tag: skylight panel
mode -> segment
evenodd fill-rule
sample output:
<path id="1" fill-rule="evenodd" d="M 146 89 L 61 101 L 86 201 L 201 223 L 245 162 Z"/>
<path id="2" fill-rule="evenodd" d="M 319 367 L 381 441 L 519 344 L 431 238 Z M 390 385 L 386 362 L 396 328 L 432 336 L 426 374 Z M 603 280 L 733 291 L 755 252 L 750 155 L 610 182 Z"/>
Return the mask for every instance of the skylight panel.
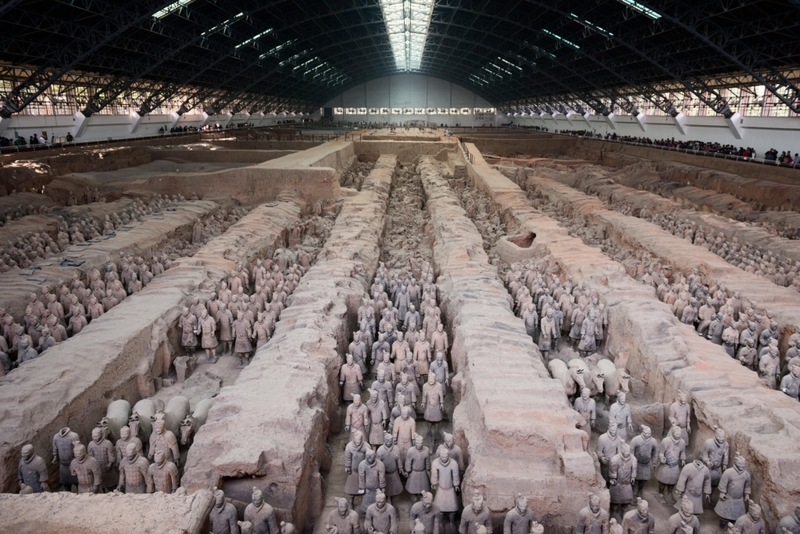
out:
<path id="1" fill-rule="evenodd" d="M 580 49 L 580 46 L 546 29 L 541 30 L 546 34 L 561 42 L 562 42 L 576 49 Z"/>
<path id="2" fill-rule="evenodd" d="M 237 50 L 249 44 L 253 43 L 274 30 L 270 28 L 246 40 L 235 47 Z"/>
<path id="3" fill-rule="evenodd" d="M 581 18 L 577 15 L 573 13 L 570 13 L 570 17 L 571 17 L 577 22 L 587 28 L 598 32 L 603 34 L 607 36 L 611 36 L 615 35 L 612 32 L 608 31 L 601 27 L 596 25 L 589 21 Z"/>
<path id="4" fill-rule="evenodd" d="M 628 6 L 634 10 L 654 20 L 661 19 L 662 15 L 640 3 L 633 0 L 617 0 L 620 2 Z"/>
<path id="5" fill-rule="evenodd" d="M 244 12 L 241 12 L 233 17 L 201 33 L 201 36 L 205 36 L 227 28 L 232 24 L 236 22 L 245 16 Z"/>
<path id="6" fill-rule="evenodd" d="M 152 17 L 157 19 L 161 19 L 178 10 L 188 5 L 195 0 L 178 0 L 157 12 L 152 15 Z"/>
<path id="7" fill-rule="evenodd" d="M 420 69 L 435 0 L 379 0 L 397 69 L 403 71 L 416 70 Z"/>

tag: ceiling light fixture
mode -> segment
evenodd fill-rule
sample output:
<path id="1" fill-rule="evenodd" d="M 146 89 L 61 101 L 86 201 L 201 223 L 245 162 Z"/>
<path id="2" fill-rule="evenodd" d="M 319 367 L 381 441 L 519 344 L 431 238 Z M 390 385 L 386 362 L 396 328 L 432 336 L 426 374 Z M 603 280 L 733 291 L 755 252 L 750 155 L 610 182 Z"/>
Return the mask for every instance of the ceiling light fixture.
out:
<path id="1" fill-rule="evenodd" d="M 416 71 L 420 68 L 435 0 L 379 0 L 396 65 L 397 70 L 404 71 Z"/>

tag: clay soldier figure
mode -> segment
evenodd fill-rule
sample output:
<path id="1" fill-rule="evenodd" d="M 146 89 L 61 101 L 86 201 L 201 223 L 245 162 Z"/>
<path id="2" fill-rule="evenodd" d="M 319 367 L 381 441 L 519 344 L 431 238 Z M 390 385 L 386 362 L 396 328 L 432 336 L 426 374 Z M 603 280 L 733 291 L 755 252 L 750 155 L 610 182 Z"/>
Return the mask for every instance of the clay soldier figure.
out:
<path id="1" fill-rule="evenodd" d="M 377 391 L 381 399 L 385 404 L 387 408 L 394 406 L 394 394 L 392 385 L 385 377 L 385 371 L 381 370 L 377 372 L 377 379 L 372 383 L 371 389 Z"/>
<path id="2" fill-rule="evenodd" d="M 778 348 L 775 346 L 769 346 L 763 354 L 761 355 L 759 363 L 759 372 L 765 384 L 771 389 L 775 389 L 780 372 L 780 356 Z"/>
<path id="3" fill-rule="evenodd" d="M 59 463 L 59 481 L 65 490 L 70 491 L 71 487 L 78 483 L 77 478 L 72 474 L 70 469 L 71 463 L 74 458 L 74 442 L 79 441 L 79 436 L 68 427 L 64 427 L 54 436 L 52 452 L 53 453 L 52 464 Z"/>
<path id="4" fill-rule="evenodd" d="M 201 347 L 205 350 L 207 359 L 213 363 L 217 362 L 216 350 L 218 343 L 216 336 L 216 320 L 210 316 L 207 309 L 203 307 L 200 312 L 200 317 L 198 321 L 198 329 L 201 334 Z"/>
<path id="5" fill-rule="evenodd" d="M 436 456 L 438 457 L 441 450 L 446 450 L 450 458 L 456 462 L 460 474 L 463 474 L 465 468 L 463 458 L 463 454 L 461 448 L 455 444 L 453 435 L 446 432 L 444 434 L 444 442 L 440 444 L 436 452 Z"/>
<path id="6" fill-rule="evenodd" d="M 596 350 L 596 339 L 595 335 L 597 327 L 596 313 L 594 309 L 590 309 L 586 320 L 584 320 L 581 326 L 581 337 L 578 348 L 584 358 Z"/>
<path id="7" fill-rule="evenodd" d="M 744 366 L 754 370 L 757 366 L 756 364 L 758 360 L 757 356 L 757 352 L 754 346 L 755 340 L 749 337 L 745 339 L 744 343 L 739 350 L 737 357 L 741 364 Z"/>
<path id="8" fill-rule="evenodd" d="M 326 532 L 329 534 L 361 534 L 359 515 L 355 510 L 351 510 L 349 501 L 345 498 L 336 498 L 337 505 L 337 509 L 330 512 L 326 525 Z"/>
<path id="9" fill-rule="evenodd" d="M 226 303 L 220 301 L 219 310 L 217 314 L 217 320 L 219 323 L 219 335 L 220 341 L 223 345 L 223 354 L 231 354 L 233 347 L 233 334 L 232 325 L 234 321 L 232 313 L 227 308 Z"/>
<path id="10" fill-rule="evenodd" d="M 417 534 L 439 534 L 442 520 L 442 514 L 438 507 L 433 501 L 433 495 L 427 491 L 422 494 L 421 500 L 412 505 L 409 516 L 411 531 Z"/>
<path id="11" fill-rule="evenodd" d="M 366 457 L 367 451 L 372 449 L 368 445 L 364 443 L 363 434 L 359 431 L 353 432 L 353 439 L 346 445 L 345 452 L 345 471 L 348 475 L 345 486 L 345 493 L 351 496 L 351 500 L 354 504 L 355 497 L 359 494 L 358 466 Z"/>
<path id="12" fill-rule="evenodd" d="M 617 397 L 617 401 L 613 404 L 611 406 L 609 410 L 609 418 L 617 421 L 618 427 L 617 433 L 621 441 L 628 442 L 628 431 L 633 432 L 634 430 L 632 419 L 630 406 L 626 404 L 626 395 L 624 392 L 620 392 Z"/>
<path id="13" fill-rule="evenodd" d="M 370 445 L 379 446 L 385 442 L 384 437 L 384 433 L 387 428 L 387 423 L 389 416 L 388 408 L 376 390 L 370 388 L 369 392 L 370 396 L 369 400 L 366 404 L 369 415 L 370 424 L 369 427 L 368 442 Z M 395 496 L 389 492 L 390 497 Z"/>
<path id="14" fill-rule="evenodd" d="M 429 341 L 423 337 L 422 337 L 415 343 L 413 351 L 414 359 L 417 364 L 418 373 L 423 381 L 427 382 L 429 370 L 429 366 L 431 361 L 431 349 Z"/>
<path id="15" fill-rule="evenodd" d="M 146 481 L 149 464 L 146 458 L 140 456 L 139 451 L 135 443 L 128 443 L 125 452 L 125 457 L 120 461 L 119 468 L 119 483 L 117 489 L 119 491 L 123 491 L 127 494 L 138 494 L 145 493 L 146 489 Z"/>
<path id="16" fill-rule="evenodd" d="M 686 495 L 679 501 L 680 505 L 677 513 L 671 516 L 668 521 L 668 534 L 699 534 L 700 525 L 699 520 L 694 514 L 694 506 L 691 501 Z"/>
<path id="17" fill-rule="evenodd" d="M 155 462 L 148 467 L 146 478 L 147 490 L 148 493 L 161 492 L 169 494 L 175 492 L 179 486 L 179 475 L 178 470 L 174 463 L 167 460 L 166 455 L 161 449 L 155 453 Z"/>
<path id="18" fill-rule="evenodd" d="M 711 493 L 711 478 L 709 470 L 701 460 L 697 459 L 682 468 L 679 479 L 675 488 L 675 492 L 679 497 L 685 493 L 692 502 L 695 514 L 699 515 L 703 513 L 703 497 L 710 505 Z M 674 506 L 678 507 L 677 502 Z"/>
<path id="19" fill-rule="evenodd" d="M 239 534 L 239 528 L 237 520 L 237 512 L 233 504 L 226 502 L 224 492 L 215 487 L 213 491 L 215 502 L 209 515 L 209 521 L 211 525 L 211 534 Z"/>
<path id="20" fill-rule="evenodd" d="M 704 442 L 704 444 L 701 455 L 701 459 L 708 468 L 710 473 L 712 487 L 717 487 L 723 470 L 727 468 L 729 461 L 729 446 L 725 438 L 725 432 L 722 428 L 714 427 L 715 435 Z"/>
<path id="21" fill-rule="evenodd" d="M 431 433 L 434 443 L 439 434 L 439 423 L 444 419 L 444 394 L 442 389 L 442 385 L 437 382 L 434 375 L 430 374 L 427 383 L 423 386 L 422 395 L 422 408 L 425 420 L 430 423 L 430 427 L 429 432 Z"/>
<path id="22" fill-rule="evenodd" d="M 367 508 L 364 524 L 366 533 L 371 534 L 397 534 L 397 514 L 395 508 L 387 502 L 386 496 L 382 491 L 378 491 L 376 495 L 376 501 Z"/>
<path id="23" fill-rule="evenodd" d="M 725 328 L 725 326 L 722 320 L 722 314 L 718 313 L 709 325 L 707 335 L 707 339 L 718 345 L 722 345 L 722 334 Z"/>
<path id="24" fill-rule="evenodd" d="M 575 534 L 609 534 L 609 513 L 600 507 L 601 501 L 597 495 L 592 494 L 589 499 L 589 505 L 580 511 L 575 529 Z"/>
<path id="25" fill-rule="evenodd" d="M 503 534 L 530 534 L 532 526 L 536 523 L 533 511 L 528 508 L 528 502 L 526 497 L 521 494 L 517 494 L 515 507 L 510 510 L 505 516 Z"/>
<path id="26" fill-rule="evenodd" d="M 87 454 L 85 446 L 79 442 L 75 442 L 74 447 L 74 458 L 71 463 L 70 469 L 72 474 L 77 477 L 78 483 L 78 494 L 91 493 L 100 493 L 100 489 L 102 481 L 102 476 L 99 465 L 95 459 Z"/>
<path id="27" fill-rule="evenodd" d="M 377 367 L 379 363 L 383 361 L 383 354 L 387 352 L 392 352 L 389 343 L 385 339 L 385 333 L 381 332 L 378 335 L 378 340 L 373 343 L 371 352 L 373 369 L 372 372 L 377 377 Z"/>
<path id="28" fill-rule="evenodd" d="M 436 380 L 442 387 L 442 392 L 443 396 L 447 396 L 447 389 L 450 381 L 449 374 L 449 368 L 447 363 L 444 359 L 444 355 L 441 351 L 437 351 L 434 362 L 430 365 L 429 374 L 433 374 L 436 378 Z"/>
<path id="29" fill-rule="evenodd" d="M 245 319 L 242 311 L 237 312 L 237 320 L 233 322 L 232 327 L 233 334 L 235 339 L 234 348 L 235 353 L 240 357 L 240 368 L 245 367 L 253 348 L 250 341 L 253 336 L 250 322 Z"/>
<path id="30" fill-rule="evenodd" d="M 376 501 L 376 491 L 385 491 L 386 485 L 385 466 L 377 457 L 376 453 L 372 449 L 366 451 L 366 458 L 358 465 L 359 492 L 362 496 L 360 507 L 360 512 L 366 512 L 367 508 Z"/>
<path id="31" fill-rule="evenodd" d="M 180 454 L 177 439 L 172 431 L 166 429 L 164 418 L 159 418 L 153 422 L 149 445 L 148 458 L 152 460 L 156 451 L 160 449 L 164 451 L 168 461 L 174 462 L 177 466 L 180 459 Z"/>
<path id="32" fill-rule="evenodd" d="M 617 425 L 616 421 L 612 419 L 609 423 L 608 431 L 600 436 L 597 441 L 596 452 L 600 464 L 602 477 L 608 485 L 609 479 L 609 463 L 611 458 L 620 451 L 621 441 L 617 434 Z"/>
<path id="33" fill-rule="evenodd" d="M 258 319 L 253 327 L 254 333 L 257 340 L 256 345 L 256 350 L 267 343 L 271 337 L 273 324 L 272 322 L 267 320 L 264 312 L 259 312 L 257 316 Z"/>
<path id="34" fill-rule="evenodd" d="M 349 405 L 346 411 L 345 430 L 350 432 L 350 441 L 354 441 L 355 432 L 361 432 L 363 436 L 368 435 L 370 420 L 368 409 L 361 401 L 361 396 L 357 394 L 352 395 L 353 403 Z"/>
<path id="35" fill-rule="evenodd" d="M 403 484 L 400 477 L 402 471 L 405 475 L 403 463 L 401 464 L 398 448 L 394 446 L 392 435 L 386 431 L 383 443 L 377 450 L 377 457 L 384 464 L 386 482 L 385 493 L 390 500 L 403 492 Z"/>
<path id="36" fill-rule="evenodd" d="M 637 458 L 636 489 L 636 496 L 641 497 L 643 488 L 646 483 L 651 477 L 651 468 L 657 464 L 658 457 L 657 453 L 658 445 L 652 434 L 650 427 L 642 424 L 640 435 L 636 436 L 632 439 L 630 444 L 632 453 Z"/>
<path id="37" fill-rule="evenodd" d="M 102 488 L 112 490 L 116 487 L 118 482 L 115 469 L 116 459 L 115 449 L 111 442 L 105 438 L 102 428 L 97 427 L 92 430 L 92 441 L 90 441 L 87 448 L 88 454 L 96 460 L 100 468 L 102 479 Z"/>
<path id="38" fill-rule="evenodd" d="M 617 516 L 621 520 L 625 513 L 625 509 L 627 505 L 632 504 L 634 499 L 633 492 L 633 486 L 635 483 L 637 471 L 637 459 L 631 454 L 630 445 L 626 443 L 622 443 L 619 453 L 613 456 L 609 463 L 609 477 L 611 504 L 612 508 L 611 515 Z"/>
<path id="39" fill-rule="evenodd" d="M 181 344 L 185 351 L 185 355 L 189 356 L 193 356 L 197 343 L 197 319 L 190 311 L 188 307 L 184 307 L 179 322 L 179 327 L 182 331 Z"/>
<path id="40" fill-rule="evenodd" d="M 478 527 L 485 527 L 487 534 L 492 534 L 492 521 L 491 512 L 484 504 L 484 496 L 477 490 L 473 491 L 472 504 L 465 507 L 462 513 L 459 529 L 459 534 L 478 534 Z"/>
<path id="41" fill-rule="evenodd" d="M 410 408 L 404 405 L 401 409 L 401 415 L 394 423 L 392 432 L 395 445 L 398 445 L 400 457 L 402 464 L 406 465 L 406 455 L 412 444 L 412 441 L 416 433 L 416 423 L 414 419 L 410 417 Z"/>
<path id="42" fill-rule="evenodd" d="M 418 434 L 414 436 L 414 447 L 407 451 L 404 467 L 408 478 L 406 482 L 406 489 L 415 499 L 420 497 L 422 493 L 427 492 L 430 488 L 430 474 L 431 468 L 429 448 L 423 445 L 423 437 Z"/>
<path id="43" fill-rule="evenodd" d="M 343 398 L 346 403 L 356 395 L 360 395 L 363 384 L 363 376 L 360 368 L 354 363 L 352 354 L 346 354 L 346 363 L 342 365 L 339 378 L 339 386 L 343 388 Z"/>
<path id="44" fill-rule="evenodd" d="M 116 463 L 118 464 L 125 458 L 126 452 L 126 448 L 129 443 L 134 443 L 136 446 L 139 454 L 142 454 L 143 449 L 141 440 L 137 437 L 131 435 L 131 429 L 127 426 L 123 426 L 120 430 L 120 439 L 118 439 L 115 445 Z"/>
<path id="45" fill-rule="evenodd" d="M 686 445 L 684 440 L 681 436 L 681 429 L 677 424 L 671 428 L 669 436 L 663 439 L 659 447 L 659 459 L 660 465 L 656 474 L 656 477 L 659 483 L 659 497 L 663 503 L 667 505 L 666 496 L 671 495 L 673 487 L 676 485 L 680 476 L 680 472 L 686 462 L 685 449 Z"/>
<path id="46" fill-rule="evenodd" d="M 691 405 L 688 403 L 687 394 L 683 392 L 679 392 L 679 396 L 677 400 L 670 405 L 669 415 L 670 421 L 675 420 L 677 425 L 681 430 L 681 436 L 687 446 L 689 442 L 689 435 L 691 431 Z"/>
<path id="47" fill-rule="evenodd" d="M 583 388 L 581 391 L 581 396 L 575 399 L 573 406 L 576 411 L 583 417 L 584 424 L 578 428 L 584 431 L 587 435 L 591 436 L 591 430 L 594 428 L 596 419 L 596 403 L 591 397 L 591 392 L 589 388 Z"/>
<path id="48" fill-rule="evenodd" d="M 409 375 L 405 372 L 400 372 L 400 381 L 397 385 L 395 391 L 395 397 L 398 398 L 402 396 L 404 400 L 404 405 L 410 407 L 412 416 L 416 416 L 416 411 L 414 405 L 417 399 L 417 387 L 415 383 L 413 384 L 409 382 Z M 396 363 L 406 361 L 398 359 Z"/>
<path id="49" fill-rule="evenodd" d="M 775 531 L 775 534 L 796 534 L 800 533 L 800 504 L 795 509 L 793 513 L 788 515 L 781 519 Z"/>
<path id="50" fill-rule="evenodd" d="M 432 461 L 431 468 L 431 488 L 436 491 L 435 496 L 434 503 L 446 517 L 448 524 L 455 525 L 455 513 L 459 510 L 458 493 L 460 490 L 460 477 L 458 465 L 450 457 L 445 449 L 440 448 L 437 458 Z"/>
<path id="51" fill-rule="evenodd" d="M 647 501 L 640 498 L 637 501 L 637 508 L 626 513 L 621 525 L 623 534 L 655 534 L 655 519 L 649 512 L 649 505 Z"/>
<path id="52" fill-rule="evenodd" d="M 720 530 L 724 530 L 727 523 L 734 522 L 746 512 L 745 503 L 749 502 L 751 491 L 751 474 L 747 471 L 745 460 L 742 456 L 737 454 L 734 459 L 734 467 L 726 469 L 719 480 L 719 499 L 714 509 L 715 513 L 720 517 L 719 524 Z"/>
<path id="53" fill-rule="evenodd" d="M 766 527 L 762 515 L 762 511 L 760 506 L 751 500 L 748 503 L 748 512 L 738 518 L 734 525 L 737 532 L 741 534 L 766 534 Z"/>
<path id="54" fill-rule="evenodd" d="M 790 373 L 783 377 L 780 386 L 780 390 L 787 395 L 797 400 L 800 396 L 800 365 L 792 365 Z"/>
<path id="55" fill-rule="evenodd" d="M 541 321 L 538 344 L 539 349 L 541 352 L 546 361 L 549 353 L 552 348 L 553 340 L 556 336 L 556 327 L 552 309 L 549 309 Z"/>
<path id="56" fill-rule="evenodd" d="M 446 354 L 449 348 L 449 344 L 448 337 L 447 333 L 443 331 L 443 326 L 440 322 L 437 326 L 437 330 L 432 334 L 431 339 L 431 345 L 434 352 L 441 352 L 443 355 Z"/>
<path id="57" fill-rule="evenodd" d="M 21 454 L 21 459 L 18 466 L 18 479 L 21 489 L 23 485 L 29 487 L 32 493 L 50 492 L 50 488 L 48 482 L 48 474 L 46 465 L 43 459 L 35 454 L 33 445 L 27 444 L 22 447 Z"/>
<path id="58" fill-rule="evenodd" d="M 254 534 L 280 534 L 276 519 L 274 508 L 264 501 L 262 492 L 257 488 L 253 486 L 252 495 L 252 502 L 245 507 L 244 515 L 244 519 L 252 524 Z"/>

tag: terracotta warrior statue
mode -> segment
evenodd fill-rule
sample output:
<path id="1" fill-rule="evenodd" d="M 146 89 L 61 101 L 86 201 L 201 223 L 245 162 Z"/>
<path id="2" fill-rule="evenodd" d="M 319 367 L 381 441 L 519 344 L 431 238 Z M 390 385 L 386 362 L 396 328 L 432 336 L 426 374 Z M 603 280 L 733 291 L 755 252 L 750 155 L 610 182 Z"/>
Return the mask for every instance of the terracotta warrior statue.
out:
<path id="1" fill-rule="evenodd" d="M 355 497 L 359 495 L 358 465 L 366 458 L 366 452 L 372 448 L 364 442 L 362 431 L 354 431 L 353 438 L 346 446 L 345 451 L 345 471 L 348 476 L 345 485 L 345 493 L 351 496 L 351 502 L 355 502 Z"/>
<path id="2" fill-rule="evenodd" d="M 404 466 L 404 470 L 407 476 L 406 489 L 417 501 L 420 498 L 422 493 L 429 491 L 430 487 L 430 475 L 431 469 L 430 456 L 431 456 L 429 448 L 423 445 L 423 437 L 418 434 L 414 435 L 414 447 L 410 448 L 406 454 L 406 460 Z"/>
<path id="3" fill-rule="evenodd" d="M 528 508 L 528 501 L 526 497 L 521 494 L 517 494 L 515 507 L 510 510 L 505 516 L 503 534 L 530 534 L 532 526 L 536 523 L 533 511 Z"/>
<path id="4" fill-rule="evenodd" d="M 273 507 L 264 501 L 262 491 L 253 486 L 252 493 L 252 502 L 245 507 L 244 519 L 252 523 L 254 534 L 281 534 L 278 529 L 275 511 Z"/>
<path id="5" fill-rule="evenodd" d="M 202 307 L 197 327 L 201 337 L 201 344 L 206 353 L 207 360 L 216 364 L 217 360 L 216 350 L 218 343 L 216 335 L 216 320 L 210 316 L 206 308 Z"/>
<path id="6" fill-rule="evenodd" d="M 354 441 L 355 433 L 359 432 L 364 436 L 369 435 L 370 416 L 367 406 L 362 403 L 360 394 L 354 394 L 352 397 L 353 403 L 348 406 L 346 411 L 345 430 L 350 432 L 350 441 Z M 357 465 L 352 466 L 357 470 Z"/>
<path id="7" fill-rule="evenodd" d="M 618 517 L 621 522 L 625 512 L 626 507 L 634 502 L 633 489 L 637 472 L 637 459 L 631 454 L 630 445 L 622 442 L 619 452 L 612 457 L 609 463 L 609 478 L 611 510 L 611 515 Z"/>
<path id="8" fill-rule="evenodd" d="M 687 394 L 683 392 L 680 392 L 677 400 L 671 404 L 669 412 L 670 421 L 674 420 L 681 431 L 680 437 L 684 440 L 685 444 L 689 444 L 689 435 L 691 432 L 691 407 L 689 403 Z"/>
<path id="9" fill-rule="evenodd" d="M 346 354 L 346 361 L 342 366 L 339 375 L 339 385 L 343 392 L 343 398 L 346 403 L 354 398 L 354 395 L 360 395 L 363 384 L 363 376 L 360 367 L 354 363 L 353 354 Z"/>
<path id="10" fill-rule="evenodd" d="M 592 494 L 589 498 L 589 505 L 580 511 L 575 529 L 575 534 L 609 534 L 609 513 L 605 510 L 601 508 L 601 501 L 599 496 Z"/>
<path id="11" fill-rule="evenodd" d="M 386 482 L 385 493 L 390 502 L 395 497 L 401 494 L 404 488 L 400 476 L 401 473 L 406 476 L 404 465 L 400 463 L 400 458 L 398 448 L 394 446 L 392 435 L 385 431 L 383 443 L 377 450 L 377 456 L 384 466 Z"/>
<path id="12" fill-rule="evenodd" d="M 725 470 L 719 481 L 719 499 L 714 509 L 719 519 L 720 531 L 724 530 L 727 524 L 735 521 L 746 513 L 745 503 L 749 502 L 751 491 L 751 476 L 746 467 L 745 459 L 737 454 L 734 459 L 734 466 Z"/>
<path id="13" fill-rule="evenodd" d="M 209 521 L 211 525 L 211 534 L 240 534 L 239 527 L 237 520 L 237 512 L 233 504 L 226 502 L 224 492 L 215 487 L 213 491 L 215 502 L 209 515 Z"/>
<path id="14" fill-rule="evenodd" d="M 336 498 L 337 505 L 337 509 L 330 512 L 326 525 L 326 532 L 329 534 L 361 534 L 360 522 L 358 513 L 350 508 L 350 502 L 345 498 Z"/>
<path id="15" fill-rule="evenodd" d="M 659 466 L 656 476 L 659 483 L 659 498 L 662 500 L 663 504 L 667 504 L 666 496 L 671 496 L 673 488 L 677 483 L 682 469 L 686 462 L 686 456 L 685 452 L 686 444 L 684 440 L 681 436 L 682 430 L 679 425 L 675 424 L 670 430 L 669 436 L 663 439 L 659 447 Z"/>
<path id="16" fill-rule="evenodd" d="M 445 412 L 444 409 L 444 394 L 442 385 L 437 382 L 434 374 L 429 374 L 428 381 L 423 387 L 422 392 L 422 408 L 425 420 L 429 422 L 429 431 L 434 442 L 439 435 L 439 423 L 443 420 Z"/>
<path id="17" fill-rule="evenodd" d="M 369 449 L 366 453 L 365 459 L 358 465 L 358 473 L 359 487 L 358 492 L 362 497 L 360 507 L 360 512 L 366 512 L 367 508 L 376 501 L 376 496 L 378 491 L 384 492 L 386 486 L 385 465 L 378 459 L 377 455 L 373 450 Z"/>
<path id="18" fill-rule="evenodd" d="M 387 502 L 385 494 L 379 490 L 376 495 L 376 501 L 367 508 L 364 524 L 365 528 L 367 534 L 397 534 L 397 517 L 396 508 Z"/>
<path id="19" fill-rule="evenodd" d="M 762 511 L 760 506 L 751 500 L 748 503 L 748 512 L 738 518 L 734 525 L 735 530 L 741 534 L 766 534 L 766 526 L 762 516 Z"/>
<path id="20" fill-rule="evenodd" d="M 31 493 L 51 492 L 48 482 L 48 474 L 45 462 L 40 456 L 35 455 L 34 448 L 32 444 L 27 444 L 22 447 L 21 454 L 21 459 L 18 466 L 18 480 L 21 488 L 24 486 L 30 489 Z"/>
<path id="21" fill-rule="evenodd" d="M 716 488 L 719 483 L 722 471 L 726 469 L 729 463 L 729 446 L 726 440 L 725 430 L 714 426 L 715 435 L 704 442 L 701 457 L 702 462 L 708 467 L 710 473 L 712 488 Z"/>
<path id="22" fill-rule="evenodd" d="M 492 519 L 491 512 L 485 505 L 483 496 L 478 490 L 474 490 L 472 498 L 472 503 L 464 508 L 461 518 L 459 529 L 459 534 L 478 534 L 479 527 L 484 527 L 487 534 L 492 534 Z"/>
<path id="23" fill-rule="evenodd" d="M 657 465 L 658 457 L 658 443 L 652 436 L 652 430 L 646 425 L 640 426 L 640 434 L 636 436 L 632 439 L 630 444 L 632 453 L 636 458 L 637 462 L 636 485 L 636 490 L 635 495 L 641 498 L 644 485 L 651 477 L 651 469 Z"/>
<path id="24" fill-rule="evenodd" d="M 458 465 L 450 457 L 446 449 L 439 448 L 438 457 L 434 459 L 431 465 L 431 488 L 436 492 L 435 495 L 434 503 L 443 514 L 443 519 L 447 524 L 455 526 L 455 514 L 460 509 L 458 495 L 460 491 L 460 477 Z M 447 527 L 443 524 L 443 529 Z"/>
<path id="25" fill-rule="evenodd" d="M 596 452 L 597 457 L 600 463 L 601 471 L 601 475 L 608 484 L 609 479 L 609 464 L 612 457 L 618 453 L 621 445 L 621 441 L 617 434 L 617 424 L 615 420 L 609 420 L 608 431 L 600 436 L 597 441 Z"/>
<path id="26" fill-rule="evenodd" d="M 703 513 L 703 502 L 704 500 L 710 504 L 712 487 L 711 486 L 711 476 L 708 468 L 699 458 L 685 465 L 681 471 L 679 479 L 675 488 L 676 495 L 679 497 L 685 493 L 692 503 L 694 508 L 694 514 L 699 515 Z"/>
<path id="27" fill-rule="evenodd" d="M 439 534 L 441 531 L 442 513 L 438 506 L 434 503 L 434 499 L 431 493 L 426 491 L 422 495 L 421 500 L 412 505 L 409 516 L 411 531 L 417 534 Z M 418 525 L 423 526 L 420 530 Z"/>
<path id="28" fill-rule="evenodd" d="M 455 444 L 454 437 L 451 433 L 444 432 L 444 442 L 437 447 L 436 456 L 437 458 L 441 450 L 446 450 L 450 458 L 456 462 L 460 474 L 463 474 L 465 468 L 462 450 L 459 446 Z"/>
<path id="29" fill-rule="evenodd" d="M 620 532 L 623 534 L 655 534 L 655 518 L 649 512 L 649 505 L 647 501 L 640 498 L 637 501 L 637 508 L 626 513 L 623 519 Z M 611 522 L 616 522 L 612 518 Z"/>
<path id="30" fill-rule="evenodd" d="M 179 475 L 178 470 L 174 463 L 167 460 L 166 454 L 162 449 L 155 452 L 155 462 L 148 467 L 146 479 L 147 489 L 147 493 L 161 492 L 169 494 L 175 492 L 179 486 Z"/>
<path id="31" fill-rule="evenodd" d="M 131 494 L 135 493 L 140 494 L 146 492 L 146 481 L 149 464 L 148 460 L 140 455 L 136 443 L 128 443 L 125 451 L 126 457 L 120 461 L 119 468 L 119 483 L 117 489 L 126 493 Z"/>
<path id="32" fill-rule="evenodd" d="M 670 534 L 699 534 L 700 527 L 699 520 L 694 513 L 694 506 L 689 498 L 685 494 L 679 502 L 678 512 L 670 517 L 668 521 L 668 528 L 667 532 Z"/>
<path id="33" fill-rule="evenodd" d="M 179 466 L 180 456 L 178 441 L 173 432 L 165 428 L 166 424 L 163 418 L 158 418 L 153 423 L 149 446 L 148 458 L 153 460 L 156 450 L 162 450 L 165 454 L 167 459 Z"/>
<path id="34" fill-rule="evenodd" d="M 70 469 L 72 474 L 78 479 L 78 493 L 100 493 L 102 481 L 102 476 L 99 465 L 95 459 L 87 454 L 85 446 L 79 442 L 74 443 L 74 458 L 71 463 Z"/>
<path id="35" fill-rule="evenodd" d="M 94 458 L 98 463 L 102 477 L 102 485 L 103 489 L 113 490 L 118 485 L 118 479 L 116 471 L 116 453 L 114 447 L 104 434 L 103 429 L 97 427 L 92 430 L 92 441 L 90 441 L 87 448 L 88 454 Z"/>
<path id="36" fill-rule="evenodd" d="M 71 463 L 74 458 L 74 442 L 79 441 L 79 436 L 68 427 L 64 427 L 53 437 L 52 458 L 52 464 L 59 464 L 59 481 L 62 487 L 68 490 L 74 485 L 78 483 L 77 478 L 72 474 L 70 469 Z"/>

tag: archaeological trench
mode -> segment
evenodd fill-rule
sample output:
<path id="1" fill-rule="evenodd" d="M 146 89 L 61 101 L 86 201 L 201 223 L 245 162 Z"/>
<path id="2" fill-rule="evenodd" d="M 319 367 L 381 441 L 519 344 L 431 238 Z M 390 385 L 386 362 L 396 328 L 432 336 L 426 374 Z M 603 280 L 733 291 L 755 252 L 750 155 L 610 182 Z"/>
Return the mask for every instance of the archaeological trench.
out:
<path id="1" fill-rule="evenodd" d="M 499 532 L 525 496 L 534 533 L 581 533 L 592 494 L 612 517 L 607 531 L 618 533 L 637 501 L 619 496 L 624 483 L 648 503 L 657 533 L 672 532 L 670 518 L 693 476 L 716 478 L 699 518 L 701 532 L 713 533 L 738 518 L 719 515 L 719 473 L 735 476 L 740 456 L 751 479 L 748 489 L 770 532 L 800 504 L 800 214 L 800 188 L 786 171 L 533 132 L 474 132 L 446 138 L 434 132 L 365 132 L 358 141 L 292 142 L 195 138 L 182 145 L 123 146 L 0 159 L 0 314 L 2 318 L 0 391 L 0 532 L 127 533 L 292 532 L 342 534 L 371 531 L 364 509 L 384 490 L 397 517 L 394 534 L 410 534 L 426 490 L 442 513 L 436 533 L 478 532 L 475 520 Z M 636 439 L 645 424 L 656 446 L 648 469 Z M 629 446 L 641 469 L 625 479 Z M 718 460 L 707 452 L 712 445 L 730 451 Z M 583 387 L 596 408 L 584 410 Z M 379 468 L 365 454 L 375 450 Z"/>

